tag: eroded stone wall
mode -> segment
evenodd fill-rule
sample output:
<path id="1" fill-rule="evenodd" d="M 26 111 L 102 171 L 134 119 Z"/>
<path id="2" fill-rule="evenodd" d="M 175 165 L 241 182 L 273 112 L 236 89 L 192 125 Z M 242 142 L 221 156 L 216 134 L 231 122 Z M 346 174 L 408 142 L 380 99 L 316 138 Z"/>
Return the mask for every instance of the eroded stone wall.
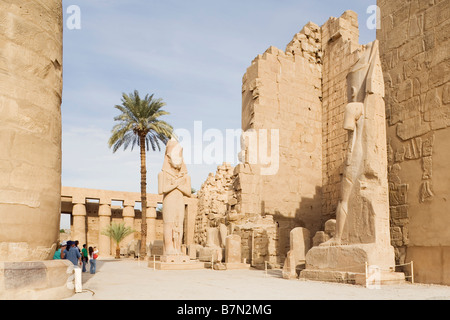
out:
<path id="1" fill-rule="evenodd" d="M 215 175 L 210 173 L 207 179 L 203 184 L 197 194 L 198 198 L 198 211 L 195 220 L 195 225 L 194 242 L 203 246 L 205 246 L 207 242 L 207 229 L 211 227 L 218 227 L 219 224 L 225 224 L 227 219 L 229 192 L 232 186 L 233 168 L 230 164 L 226 163 L 218 167 Z"/>
<path id="2" fill-rule="evenodd" d="M 391 230 L 392 243 L 397 249 L 397 259 L 399 263 L 414 261 L 416 280 L 420 282 L 450 284 L 450 217 L 448 213 L 450 194 L 450 172 L 449 168 L 450 148 L 450 53 L 450 1 L 446 0 L 423 1 L 419 0 L 378 0 L 381 14 L 381 29 L 376 33 L 380 43 L 380 49 L 386 87 L 386 99 L 389 173 L 390 192 Z"/>
<path id="3" fill-rule="evenodd" d="M 322 72 L 321 29 L 316 25 L 309 22 L 293 39 L 287 46 L 285 51 L 272 47 L 253 61 L 243 78 L 242 130 L 254 129 L 261 135 L 261 130 L 277 130 L 279 134 L 279 166 L 276 174 L 262 174 L 261 166 L 249 166 L 244 168 L 240 182 L 241 211 L 246 214 L 272 214 L 275 220 L 292 228 L 296 226 L 305 226 L 313 230 L 320 228 L 319 216 L 321 211 L 322 159 L 322 90 Z M 267 132 L 269 144 L 268 150 L 276 146 Z"/>
<path id="4" fill-rule="evenodd" d="M 242 89 L 242 128 L 245 132 L 254 131 L 260 140 L 262 135 L 267 134 L 268 145 L 267 153 L 276 146 L 270 136 L 270 129 L 279 133 L 279 168 L 274 174 L 263 174 L 263 168 L 268 165 L 252 159 L 250 139 L 242 141 L 243 152 L 241 156 L 241 163 L 234 168 L 228 200 L 227 219 L 240 221 L 236 225 L 242 232 L 243 254 L 252 250 L 247 248 L 250 229 L 259 240 L 253 242 L 253 252 L 248 258 L 262 257 L 272 263 L 282 263 L 290 248 L 289 237 L 290 231 L 297 227 L 307 228 L 312 238 L 318 230 L 323 230 L 326 221 L 335 217 L 337 204 L 340 198 L 340 188 L 349 135 L 342 126 L 345 107 L 348 101 L 347 74 L 360 57 L 363 47 L 359 44 L 358 17 L 353 11 L 347 11 L 338 18 L 332 17 L 321 27 L 311 22 L 295 35 L 284 51 L 271 46 L 264 54 L 256 57 L 244 75 Z M 264 249 L 255 243 L 268 245 Z M 264 218 L 264 227 L 259 228 Z M 213 181 L 213 175 L 207 179 Z"/>
<path id="5" fill-rule="evenodd" d="M 243 78 L 242 129 L 247 130 L 274 129 L 279 130 L 280 163 L 278 172 L 274 175 L 263 175 L 260 170 L 261 164 L 255 165 L 244 163 L 235 168 L 235 181 L 234 188 L 237 200 L 236 210 L 250 216 L 269 214 L 273 216 L 277 226 L 277 254 L 284 258 L 289 248 L 289 232 L 296 227 L 306 227 L 312 236 L 324 227 L 326 221 L 335 217 L 336 207 L 340 197 L 340 186 L 348 140 L 348 135 L 343 126 L 344 108 L 348 101 L 346 76 L 359 57 L 359 52 L 362 47 L 359 43 L 358 19 L 356 13 L 347 10 L 340 18 L 331 17 L 322 27 L 310 22 L 300 31 L 287 46 L 285 51 L 272 47 L 253 61 Z"/>

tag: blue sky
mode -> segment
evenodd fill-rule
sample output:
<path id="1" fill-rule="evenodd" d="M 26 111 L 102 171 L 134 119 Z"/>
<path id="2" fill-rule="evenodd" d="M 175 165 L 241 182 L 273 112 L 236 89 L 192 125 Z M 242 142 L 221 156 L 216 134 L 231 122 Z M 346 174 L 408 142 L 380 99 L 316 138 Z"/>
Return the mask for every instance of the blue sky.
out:
<path id="1" fill-rule="evenodd" d="M 65 12 L 70 5 L 78 5 L 81 13 L 81 29 L 70 29 L 64 25 L 64 82 L 62 112 L 63 137 L 62 184 L 66 186 L 138 192 L 140 187 L 139 153 L 137 149 L 112 153 L 107 144 L 117 111 L 113 105 L 120 104 L 122 92 L 129 93 L 137 89 L 143 97 L 147 92 L 163 99 L 168 105 L 164 108 L 172 114 L 163 118 L 175 127 L 193 131 L 195 121 L 202 121 L 203 130 L 216 129 L 224 133 L 226 129 L 239 129 L 241 125 L 241 91 L 242 77 L 253 59 L 272 45 L 284 50 L 293 37 L 310 20 L 321 26 L 331 16 L 339 17 L 345 10 L 351 9 L 359 14 L 360 43 L 368 43 L 375 39 L 375 31 L 366 27 L 366 21 L 370 16 L 366 9 L 371 5 L 376 4 L 376 0 L 323 1 L 297 0 L 242 0 L 238 1 L 194 0 L 189 1 L 173 0 L 63 0 L 65 24 L 71 15 Z M 147 153 L 148 193 L 157 193 L 157 175 L 162 168 L 163 152 L 151 152 Z M 210 171 L 214 173 L 218 164 L 188 164 L 188 170 L 192 178 L 192 186 L 198 190 Z"/>

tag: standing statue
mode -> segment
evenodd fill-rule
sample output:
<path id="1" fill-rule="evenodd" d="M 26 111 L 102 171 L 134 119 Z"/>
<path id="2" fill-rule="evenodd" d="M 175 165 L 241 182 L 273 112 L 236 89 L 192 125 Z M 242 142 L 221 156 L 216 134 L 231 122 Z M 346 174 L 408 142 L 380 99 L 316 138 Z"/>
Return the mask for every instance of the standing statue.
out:
<path id="1" fill-rule="evenodd" d="M 379 54 L 378 41 L 374 41 L 357 51 L 358 59 L 347 75 L 348 101 L 345 110 L 343 127 L 348 133 L 348 146 L 342 174 L 340 199 L 336 212 L 336 228 L 333 238 L 309 250 L 306 256 L 306 268 L 300 275 L 305 278 L 319 276 L 330 277 L 326 272 L 340 271 L 345 272 L 365 272 L 366 263 L 371 266 L 375 265 L 387 271 L 395 265 L 394 250 L 390 243 L 389 208 L 389 189 L 387 177 L 387 158 L 384 89 L 384 83 Z"/>
<path id="2" fill-rule="evenodd" d="M 183 150 L 178 141 L 173 138 L 166 145 L 165 157 L 162 170 L 158 176 L 158 192 L 163 195 L 163 238 L 164 256 L 180 256 L 185 255 L 181 250 L 183 235 L 184 220 L 185 214 L 184 196 L 191 197 L 191 179 L 187 172 L 186 166 L 183 160 Z"/>
<path id="3" fill-rule="evenodd" d="M 322 244 L 322 246 L 358 243 L 367 243 L 378 242 L 380 233 L 386 231 L 384 227 L 375 220 L 389 220 L 389 213 L 387 188 L 387 174 L 384 109 L 384 86 L 379 56 L 378 41 L 366 45 L 360 57 L 347 76 L 348 100 L 345 110 L 343 127 L 348 133 L 349 143 L 346 156 L 341 184 L 341 197 L 336 212 L 336 232 L 333 238 Z"/>

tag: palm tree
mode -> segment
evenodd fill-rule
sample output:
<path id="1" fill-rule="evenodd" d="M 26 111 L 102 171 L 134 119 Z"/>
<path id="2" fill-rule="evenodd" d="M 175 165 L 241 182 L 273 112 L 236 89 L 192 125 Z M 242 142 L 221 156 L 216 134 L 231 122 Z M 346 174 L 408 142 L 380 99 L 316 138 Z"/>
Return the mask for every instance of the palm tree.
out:
<path id="1" fill-rule="evenodd" d="M 102 231 L 102 234 L 107 236 L 114 240 L 116 243 L 116 254 L 115 258 L 120 260 L 120 242 L 126 237 L 131 234 L 135 232 L 137 232 L 130 227 L 126 227 L 124 223 L 119 224 L 117 223 L 113 223 L 110 225 Z"/>
<path id="2" fill-rule="evenodd" d="M 144 99 L 141 99 L 137 90 L 132 93 L 128 94 L 123 93 L 122 98 L 122 104 L 114 106 L 122 113 L 113 119 L 118 122 L 112 129 L 112 135 L 109 140 L 109 147 L 112 147 L 114 154 L 122 145 L 125 151 L 131 144 L 131 151 L 137 144 L 140 148 L 141 172 L 141 196 L 142 212 L 141 235 L 141 241 L 140 258 L 144 259 L 146 255 L 146 248 L 147 226 L 146 220 L 147 214 L 147 195 L 146 188 L 147 184 L 146 155 L 146 151 L 151 147 L 153 151 L 161 151 L 160 141 L 165 145 L 173 135 L 173 127 L 169 124 L 159 119 L 162 116 L 170 114 L 161 109 L 166 105 L 163 100 L 147 94 Z"/>

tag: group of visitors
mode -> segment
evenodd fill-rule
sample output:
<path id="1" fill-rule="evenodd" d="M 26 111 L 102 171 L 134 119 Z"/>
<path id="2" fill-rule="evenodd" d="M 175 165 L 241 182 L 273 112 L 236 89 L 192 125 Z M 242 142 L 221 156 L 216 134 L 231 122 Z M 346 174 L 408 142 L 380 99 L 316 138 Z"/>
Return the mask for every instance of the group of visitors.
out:
<path id="1" fill-rule="evenodd" d="M 60 244 L 60 248 L 55 252 L 53 259 L 66 259 L 72 262 L 76 266 L 82 267 L 82 272 L 87 272 L 86 266 L 89 262 L 90 266 L 90 273 L 95 275 L 96 269 L 96 261 L 98 257 L 98 250 L 94 247 L 90 247 L 86 249 L 87 245 L 83 243 L 83 248 L 80 250 L 78 246 L 80 241 L 70 241 L 64 241 Z"/>

